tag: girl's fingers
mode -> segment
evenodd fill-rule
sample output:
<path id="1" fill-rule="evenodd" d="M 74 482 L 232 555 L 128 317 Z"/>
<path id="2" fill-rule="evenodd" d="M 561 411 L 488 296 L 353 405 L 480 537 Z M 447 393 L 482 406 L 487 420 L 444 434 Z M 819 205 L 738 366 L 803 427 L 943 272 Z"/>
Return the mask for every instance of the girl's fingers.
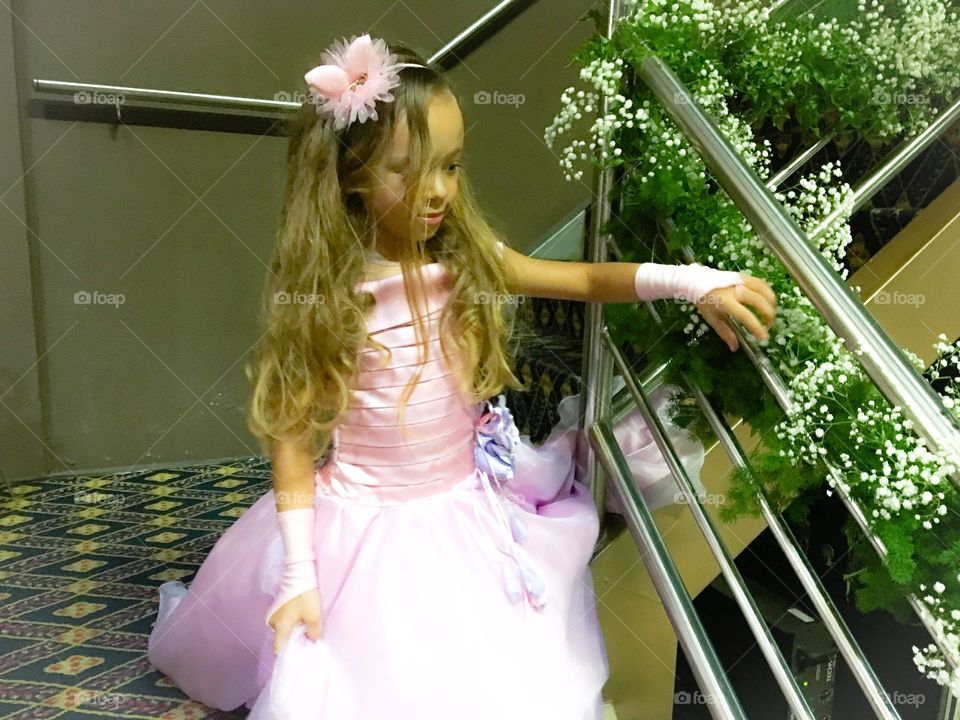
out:
<path id="1" fill-rule="evenodd" d="M 307 637 L 312 640 L 316 640 L 321 638 L 323 633 L 323 623 L 321 619 L 306 623 L 307 633 Z"/>
<path id="2" fill-rule="evenodd" d="M 767 282 L 760 278 L 742 272 L 741 275 L 744 279 L 744 286 L 751 290 L 764 296 L 774 307 L 777 305 L 776 294 Z"/>
<path id="3" fill-rule="evenodd" d="M 697 305 L 700 313 L 707 322 L 733 351 L 739 348 L 739 341 L 728 319 L 739 321 L 745 329 L 759 340 L 764 341 L 769 340 L 769 333 L 766 328 L 774 324 L 776 316 L 776 296 L 771 287 L 763 280 L 741 272 L 744 281 L 743 285 L 736 285 L 721 294 L 711 303 L 703 302 Z M 748 305 L 756 310 L 762 317 L 766 327 L 748 307 Z"/>
<path id="4" fill-rule="evenodd" d="M 776 314 L 775 307 L 764 295 L 742 286 L 736 289 L 736 294 L 739 301 L 744 304 L 748 304 L 755 308 L 761 315 L 764 319 L 766 326 L 769 327 L 774 323 Z"/>
<path id="5" fill-rule="evenodd" d="M 768 340 L 769 334 L 755 315 L 747 308 L 738 302 L 732 302 L 725 308 L 727 313 L 732 317 L 737 320 L 752 334 L 759 340 Z"/>
<path id="6" fill-rule="evenodd" d="M 704 318 L 707 322 L 727 345 L 731 351 L 736 351 L 739 346 L 738 338 L 733 330 L 720 314 L 713 312 L 701 313 Z"/>

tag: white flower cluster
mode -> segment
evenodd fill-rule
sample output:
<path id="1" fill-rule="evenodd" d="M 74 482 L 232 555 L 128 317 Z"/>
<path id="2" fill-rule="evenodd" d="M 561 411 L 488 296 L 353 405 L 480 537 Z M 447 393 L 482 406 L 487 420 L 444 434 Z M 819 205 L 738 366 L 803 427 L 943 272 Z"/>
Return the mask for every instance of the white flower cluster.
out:
<path id="1" fill-rule="evenodd" d="M 834 180 L 843 176 L 838 163 L 828 162 L 816 173 L 800 178 L 797 184 L 799 189 L 790 189 L 785 192 L 775 190 L 774 195 L 786 208 L 788 213 L 809 237 L 818 226 L 820 222 L 837 208 L 843 208 L 844 212 L 816 239 L 821 253 L 844 280 L 849 275 L 845 260 L 847 247 L 852 240 L 848 221 L 854 200 L 853 190 L 848 183 Z"/>
<path id="2" fill-rule="evenodd" d="M 893 439 L 885 438 L 882 449 L 876 447 L 875 452 L 883 461 L 879 472 L 872 470 L 859 472 L 858 482 L 874 488 L 874 502 L 873 517 L 889 520 L 903 512 L 913 511 L 914 519 L 921 521 L 925 529 L 930 530 L 949 510 L 943 502 L 945 495 L 943 488 L 958 469 L 950 463 L 947 455 L 930 451 L 924 439 L 915 437 L 911 432 L 912 422 L 902 418 L 902 411 L 899 407 L 878 409 L 871 400 L 868 407 L 859 409 L 851 425 L 850 435 L 856 443 L 862 443 L 869 428 L 884 427 L 895 433 Z"/>
<path id="3" fill-rule="evenodd" d="M 960 610 L 948 607 L 941 597 L 946 589 L 945 585 L 938 581 L 933 586 L 934 595 L 927 592 L 927 588 L 924 584 L 919 585 L 921 593 L 925 593 L 920 599 L 920 613 L 925 624 L 940 644 L 931 643 L 922 649 L 912 646 L 914 665 L 929 679 L 936 681 L 939 685 L 950 688 L 954 695 L 960 696 Z M 945 653 L 953 661 L 948 663 Z M 960 574 L 956 579 L 960 582 Z"/>
<path id="4" fill-rule="evenodd" d="M 769 15 L 769 8 L 757 0 L 747 0 L 722 6 L 708 0 L 684 0 L 680 2 L 673 0 L 628 0 L 625 5 L 624 18 L 632 22 L 641 23 L 646 27 L 666 29 L 681 24 L 690 24 L 694 25 L 700 38 L 707 40 L 720 34 L 741 33 L 748 28 L 766 25 Z"/>
<path id="5" fill-rule="evenodd" d="M 632 128 L 636 123 L 642 129 L 649 114 L 645 107 L 634 107 L 633 100 L 617 92 L 622 74 L 623 59 L 618 58 L 614 61 L 596 59 L 580 71 L 580 78 L 594 87 L 593 91 L 575 91 L 574 87 L 568 87 L 561 96 L 563 107 L 545 131 L 544 140 L 550 149 L 559 135 L 570 130 L 574 120 L 581 120 L 584 115 L 600 111 L 606 99 L 608 113 L 595 119 L 590 129 L 592 140 L 575 140 L 564 149 L 560 164 L 566 171 L 564 176 L 567 181 L 580 180 L 584 171 L 572 169 L 577 160 L 588 161 L 592 164 L 606 164 L 608 159 L 621 157 L 622 151 L 615 142 L 614 135 L 623 127 Z"/>
<path id="6" fill-rule="evenodd" d="M 878 0 L 858 0 L 858 17 L 840 30 L 862 48 L 863 55 L 878 69 L 873 81 L 874 110 L 879 110 L 880 130 L 884 136 L 893 136 L 905 131 L 913 135 L 924 128 L 936 114 L 938 99 L 952 95 L 956 88 L 956 65 L 957 51 L 960 46 L 960 23 L 956 14 L 944 0 L 900 0 L 894 4 L 899 6 L 900 12 L 884 15 L 884 5 Z M 911 111 L 905 120 L 899 111 L 903 107 Z"/>
<path id="7" fill-rule="evenodd" d="M 934 347 L 937 352 L 937 359 L 932 363 L 930 373 L 932 381 L 941 379 L 941 374 L 951 368 L 945 376 L 952 380 L 960 377 L 960 350 L 956 345 L 949 343 L 946 335 L 941 333 Z M 945 386 L 942 392 L 942 397 L 945 408 L 951 412 L 956 419 L 960 422 L 960 383 L 952 381 Z"/>
<path id="8" fill-rule="evenodd" d="M 866 406 L 852 407 L 847 394 L 853 383 L 863 383 L 865 376 L 860 366 L 842 344 L 837 342 L 824 362 L 807 361 L 803 370 L 794 377 L 790 385 L 791 413 L 775 427 L 776 434 L 787 446 L 787 451 L 779 451 L 794 464 L 800 461 L 814 464 L 828 452 L 819 441 L 833 427 L 845 427 L 850 443 L 841 455 L 838 469 L 842 474 L 843 490 L 860 489 L 859 496 L 872 495 L 872 519 L 888 521 L 908 512 L 929 531 L 947 512 L 945 487 L 958 469 L 947 453 L 930 451 L 925 440 L 913 434 L 911 420 L 903 418 L 902 409 L 868 399 Z M 879 461 L 856 457 L 871 446 Z M 833 488 L 838 478 L 827 477 L 828 484 Z"/>
<path id="9" fill-rule="evenodd" d="M 862 378 L 862 372 L 858 364 L 842 350 L 842 344 L 834 338 L 833 349 L 825 362 L 806 361 L 803 368 L 791 379 L 788 393 L 790 408 L 786 417 L 774 427 L 776 435 L 787 445 L 787 451 L 780 450 L 780 455 L 789 458 L 794 465 L 801 461 L 813 465 L 826 456 L 826 449 L 817 441 L 825 435 L 825 430 L 834 424 L 836 407 L 831 408 L 824 402 L 850 381 Z"/>
<path id="10" fill-rule="evenodd" d="M 824 347 L 835 341 L 836 337 L 809 300 L 802 292 L 798 286 L 793 285 L 790 292 L 781 294 L 778 298 L 777 316 L 770 332 L 772 340 L 777 346 L 774 356 L 780 372 L 789 377 L 794 375 L 804 356 L 809 354 L 810 347 Z"/>
<path id="11" fill-rule="evenodd" d="M 813 463 L 828 454 L 818 442 L 832 426 L 847 425 L 850 444 L 839 456 L 838 476 L 827 476 L 828 485 L 848 494 L 857 489 L 859 496 L 872 495 L 871 524 L 901 520 L 908 513 L 928 531 L 950 512 L 945 502 L 951 479 L 959 469 L 945 453 L 929 451 L 924 440 L 912 434 L 912 421 L 902 418 L 902 409 L 868 400 L 865 406 L 853 408 L 844 389 L 851 383 L 865 380 L 862 369 L 840 342 L 836 342 L 826 362 L 807 362 L 790 383 L 791 414 L 774 429 L 789 449 L 779 452 L 795 464 L 801 461 Z M 948 607 L 939 596 L 946 588 L 939 580 L 933 586 L 938 596 L 925 595 L 926 625 L 939 641 L 923 649 L 913 648 L 915 666 L 928 677 L 960 693 L 960 674 L 955 663 L 947 663 L 943 650 L 960 660 L 960 609 Z M 960 367 L 960 351 L 941 334 L 936 348 L 940 357 L 934 368 Z M 856 457 L 866 447 L 875 446 L 882 434 L 882 446 L 873 449 L 880 462 Z M 954 382 L 945 390 L 944 403 L 949 409 L 957 406 L 949 400 L 956 396 L 960 383 Z M 921 370 L 925 362 L 914 353 L 907 351 L 908 358 Z"/>
<path id="12" fill-rule="evenodd" d="M 924 595 L 921 599 L 926 622 L 945 651 L 952 656 L 953 662 L 947 663 L 939 646 L 932 643 L 923 649 L 913 646 L 915 666 L 928 678 L 943 686 L 949 686 L 955 695 L 960 695 L 960 609 L 949 608 L 940 597 L 946 588 L 938 581 L 933 588 L 937 595 Z M 940 379 L 942 371 L 952 368 L 948 376 L 952 381 L 943 390 L 943 403 L 959 420 L 957 396 L 960 391 L 960 384 L 954 379 L 960 376 L 960 348 L 949 342 L 946 335 L 940 333 L 936 344 L 937 358 L 932 364 L 930 373 L 933 380 Z M 927 589 L 924 585 L 920 585 L 921 593 Z M 956 579 L 960 583 L 960 574 Z"/>
<path id="13" fill-rule="evenodd" d="M 562 151 L 559 163 L 568 182 L 582 179 L 583 169 L 574 169 L 577 163 L 604 168 L 623 164 L 622 149 L 616 139 L 626 128 L 645 132 L 650 152 L 634 168 L 642 184 L 659 172 L 670 172 L 676 167 L 701 178 L 705 177 L 705 169 L 697 153 L 661 108 L 645 100 L 639 106 L 620 92 L 624 62 L 622 58 L 611 60 L 597 58 L 580 70 L 580 78 L 592 88 L 578 90 L 570 85 L 561 95 L 561 109 L 544 131 L 544 142 L 551 149 L 560 136 L 571 131 L 575 121 L 597 113 L 589 130 L 589 140 L 575 138 Z M 735 149 L 755 168 L 769 167 L 770 143 L 764 138 L 762 150 L 758 148 L 749 125 L 730 113 L 725 100 L 734 94 L 734 89 L 709 60 L 704 58 L 701 62 L 699 76 L 689 89 L 697 103 L 713 116 Z M 636 22 L 648 27 L 662 26 L 666 23 L 696 22 L 699 32 L 713 34 L 717 23 L 730 23 L 739 17 L 743 23 L 760 23 L 767 11 L 754 0 L 727 16 L 707 0 L 680 3 L 664 0 L 651 0 L 638 5 L 622 22 Z M 600 115 L 605 99 L 607 114 Z"/>
<path id="14" fill-rule="evenodd" d="M 713 3 L 708 0 L 699 0 L 680 2 L 669 0 L 633 0 L 625 9 L 624 18 L 633 22 L 642 22 L 644 26 L 665 29 L 680 23 L 696 23 L 699 34 L 716 32 L 716 21 L 722 17 Z"/>

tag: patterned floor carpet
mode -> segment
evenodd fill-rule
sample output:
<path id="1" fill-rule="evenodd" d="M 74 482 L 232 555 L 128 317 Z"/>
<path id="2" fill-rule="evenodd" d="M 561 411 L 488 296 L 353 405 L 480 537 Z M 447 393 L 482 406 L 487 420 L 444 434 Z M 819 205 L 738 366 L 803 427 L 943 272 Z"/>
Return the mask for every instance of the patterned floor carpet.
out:
<path id="1" fill-rule="evenodd" d="M 234 462 L 111 476 L 61 477 L 25 482 L 3 489 L 0 534 L 0 717 L 18 719 L 162 718 L 169 720 L 200 718 L 244 718 L 246 711 L 218 712 L 191 701 L 150 667 L 146 654 L 147 637 L 157 609 L 157 586 L 166 580 L 181 579 L 188 584 L 219 535 L 271 486 L 269 463 L 261 459 L 245 459 Z"/>

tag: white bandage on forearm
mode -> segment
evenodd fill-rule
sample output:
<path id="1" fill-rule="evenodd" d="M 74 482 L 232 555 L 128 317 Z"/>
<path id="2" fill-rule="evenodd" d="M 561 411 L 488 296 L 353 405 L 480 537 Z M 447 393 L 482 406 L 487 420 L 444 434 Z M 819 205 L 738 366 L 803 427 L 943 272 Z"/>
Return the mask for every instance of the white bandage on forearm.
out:
<path id="1" fill-rule="evenodd" d="M 267 624 L 274 612 L 295 597 L 318 586 L 315 562 L 314 540 L 315 534 L 315 509 L 311 507 L 276 512 L 284 548 L 284 561 L 283 574 L 279 593 L 267 612 L 266 618 Z"/>
<path id="2" fill-rule="evenodd" d="M 691 302 L 697 302 L 705 295 L 711 291 L 724 287 L 744 284 L 740 273 L 733 271 L 722 271 L 695 263 L 687 265 L 673 265 L 653 263 L 641 263 L 634 276 L 634 284 L 638 299 L 644 301 L 660 299 L 681 299 Z"/>

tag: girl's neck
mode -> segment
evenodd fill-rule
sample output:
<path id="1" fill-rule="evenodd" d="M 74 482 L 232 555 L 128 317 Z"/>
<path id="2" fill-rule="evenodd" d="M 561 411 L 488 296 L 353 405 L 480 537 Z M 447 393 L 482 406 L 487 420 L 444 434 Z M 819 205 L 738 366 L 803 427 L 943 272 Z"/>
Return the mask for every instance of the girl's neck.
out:
<path id="1" fill-rule="evenodd" d="M 366 270 L 364 274 L 364 280 L 378 279 L 384 277 L 400 274 L 401 268 L 399 261 L 390 260 L 383 256 L 375 246 L 365 251 L 366 265 Z"/>

